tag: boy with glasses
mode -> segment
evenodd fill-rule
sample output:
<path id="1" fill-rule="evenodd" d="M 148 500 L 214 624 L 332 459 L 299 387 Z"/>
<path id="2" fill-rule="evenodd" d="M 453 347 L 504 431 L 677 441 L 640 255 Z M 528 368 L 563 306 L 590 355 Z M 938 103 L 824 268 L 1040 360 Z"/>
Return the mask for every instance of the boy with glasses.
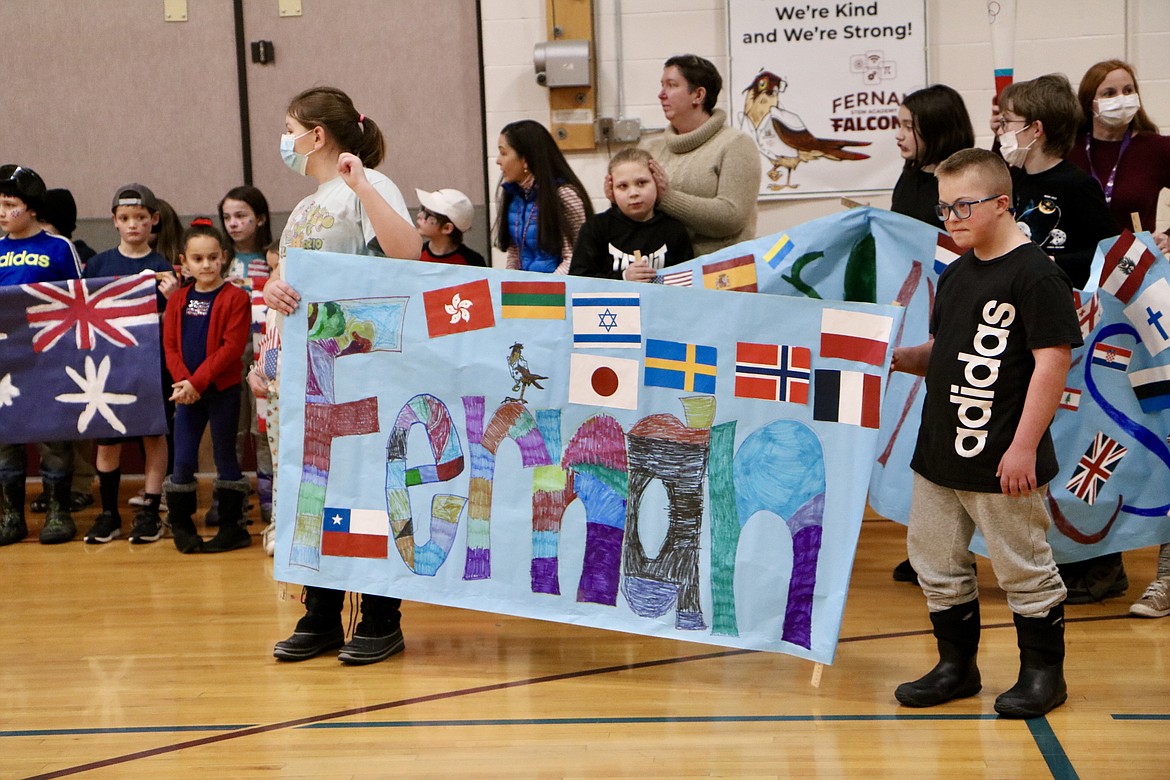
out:
<path id="1" fill-rule="evenodd" d="M 447 188 L 431 192 L 415 189 L 421 207 L 416 217 L 416 226 L 421 237 L 424 241 L 420 259 L 425 261 L 481 267 L 487 267 L 483 256 L 463 244 L 463 235 L 473 224 L 474 210 L 470 200 L 464 193 L 454 189 Z"/>
<path id="2" fill-rule="evenodd" d="M 994 570 L 1014 615 L 1021 661 L 1017 684 L 996 699 L 995 710 L 1006 718 L 1038 718 L 1068 698 L 1063 674 L 1065 590 L 1045 536 L 1051 522 L 1043 487 L 1057 474 L 1058 466 L 1049 429 L 1070 365 L 1071 348 L 1082 343 L 1068 276 L 1018 230 L 1011 212 L 1012 183 L 1008 168 L 995 153 L 978 149 L 958 151 L 938 166 L 939 213 L 956 244 L 968 250 L 941 274 L 930 322 L 931 339 L 920 346 L 895 348 L 892 369 L 925 376 L 927 392 L 912 467 L 915 473 L 908 541 L 909 556 L 927 600 L 940 662 L 926 676 L 898 687 L 894 696 L 906 707 L 930 707 L 980 692 L 981 680 L 976 660 L 980 631 L 978 587 L 969 545 L 976 527 L 983 533 Z"/>
<path id="3" fill-rule="evenodd" d="M 1016 219 L 1022 231 L 1063 269 L 1077 289 L 1085 289 L 1096 247 L 1101 240 L 1117 235 L 1119 230 L 1108 208 L 1101 186 L 1086 173 L 1064 158 L 1072 148 L 1080 122 L 1077 100 L 1067 79 L 1059 73 L 1009 85 L 1000 96 L 1001 113 L 996 129 L 1001 154 L 1012 168 Z"/>

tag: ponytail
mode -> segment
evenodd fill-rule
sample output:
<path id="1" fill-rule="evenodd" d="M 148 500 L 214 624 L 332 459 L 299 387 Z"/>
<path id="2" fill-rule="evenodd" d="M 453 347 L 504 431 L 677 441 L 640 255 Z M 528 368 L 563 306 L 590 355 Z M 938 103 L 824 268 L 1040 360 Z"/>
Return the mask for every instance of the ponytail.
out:
<path id="1" fill-rule="evenodd" d="M 332 87 L 315 87 L 304 91 L 291 100 L 287 110 L 289 115 L 307 129 L 322 127 L 342 151 L 355 154 L 367 168 L 376 168 L 385 158 L 385 140 L 380 128 L 373 120 L 356 110 L 350 97 L 340 90 Z"/>

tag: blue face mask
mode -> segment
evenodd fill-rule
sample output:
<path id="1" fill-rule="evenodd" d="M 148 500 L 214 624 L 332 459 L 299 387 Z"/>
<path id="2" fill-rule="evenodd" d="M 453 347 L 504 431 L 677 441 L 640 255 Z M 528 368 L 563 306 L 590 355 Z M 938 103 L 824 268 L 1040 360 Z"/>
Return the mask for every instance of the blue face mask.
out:
<path id="1" fill-rule="evenodd" d="M 280 144 L 280 154 L 286 166 L 296 173 L 302 175 L 306 175 L 308 156 L 311 152 L 304 154 L 298 153 L 294 150 L 295 142 L 306 135 L 311 134 L 311 130 L 299 135 L 287 133 L 281 135 Z"/>

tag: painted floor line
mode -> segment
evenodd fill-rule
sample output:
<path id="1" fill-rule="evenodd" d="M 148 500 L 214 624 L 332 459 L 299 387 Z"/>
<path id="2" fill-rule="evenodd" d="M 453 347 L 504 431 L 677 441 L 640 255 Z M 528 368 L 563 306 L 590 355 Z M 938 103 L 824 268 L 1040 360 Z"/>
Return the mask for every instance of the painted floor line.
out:
<path id="1" fill-rule="evenodd" d="M 759 651 L 740 649 L 726 649 L 720 651 L 584 670 L 448 691 L 373 705 L 307 716 L 296 719 L 247 727 L 72 766 L 39 775 L 35 778 L 53 778 L 67 776 L 224 741 L 327 722 L 341 718 L 417 704 L 545 683 L 676 664 L 725 658 L 755 653 Z M 931 634 L 930 628 L 922 630 L 839 638 L 838 643 L 852 643 L 880 639 Z M 1128 615 L 1118 615 L 1065 620 L 1068 622 L 1093 622 L 1101 620 L 1128 619 Z M 1011 623 L 984 625 L 985 629 L 1010 627 Z M 888 715 L 889 720 L 911 719 L 915 716 Z M 941 716 L 920 716 L 942 720 Z M 846 716 L 819 716 L 824 717 L 850 717 Z"/>
<path id="2" fill-rule="evenodd" d="M 1037 746 L 1046 762 L 1054 780 L 1078 780 L 1079 776 L 1073 767 L 1072 764 L 1046 718 L 1042 717 L 1025 721 L 1036 742 Z"/>

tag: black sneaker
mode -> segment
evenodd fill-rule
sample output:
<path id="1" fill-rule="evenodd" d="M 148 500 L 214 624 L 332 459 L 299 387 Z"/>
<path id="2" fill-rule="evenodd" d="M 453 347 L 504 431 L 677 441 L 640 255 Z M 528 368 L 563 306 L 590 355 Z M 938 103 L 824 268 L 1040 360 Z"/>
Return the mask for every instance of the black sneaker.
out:
<path id="1" fill-rule="evenodd" d="M 70 497 L 71 512 L 78 512 L 87 508 L 95 503 L 95 498 L 92 493 L 87 493 L 76 491 L 72 491 Z"/>
<path id="2" fill-rule="evenodd" d="M 121 536 L 121 518 L 111 511 L 103 511 L 96 519 L 94 524 L 84 537 L 85 544 L 105 544 Z"/>
<path id="3" fill-rule="evenodd" d="M 143 544 L 155 542 L 162 538 L 164 531 L 164 527 L 158 512 L 148 507 L 144 507 L 136 514 L 129 538 L 130 544 Z"/>

